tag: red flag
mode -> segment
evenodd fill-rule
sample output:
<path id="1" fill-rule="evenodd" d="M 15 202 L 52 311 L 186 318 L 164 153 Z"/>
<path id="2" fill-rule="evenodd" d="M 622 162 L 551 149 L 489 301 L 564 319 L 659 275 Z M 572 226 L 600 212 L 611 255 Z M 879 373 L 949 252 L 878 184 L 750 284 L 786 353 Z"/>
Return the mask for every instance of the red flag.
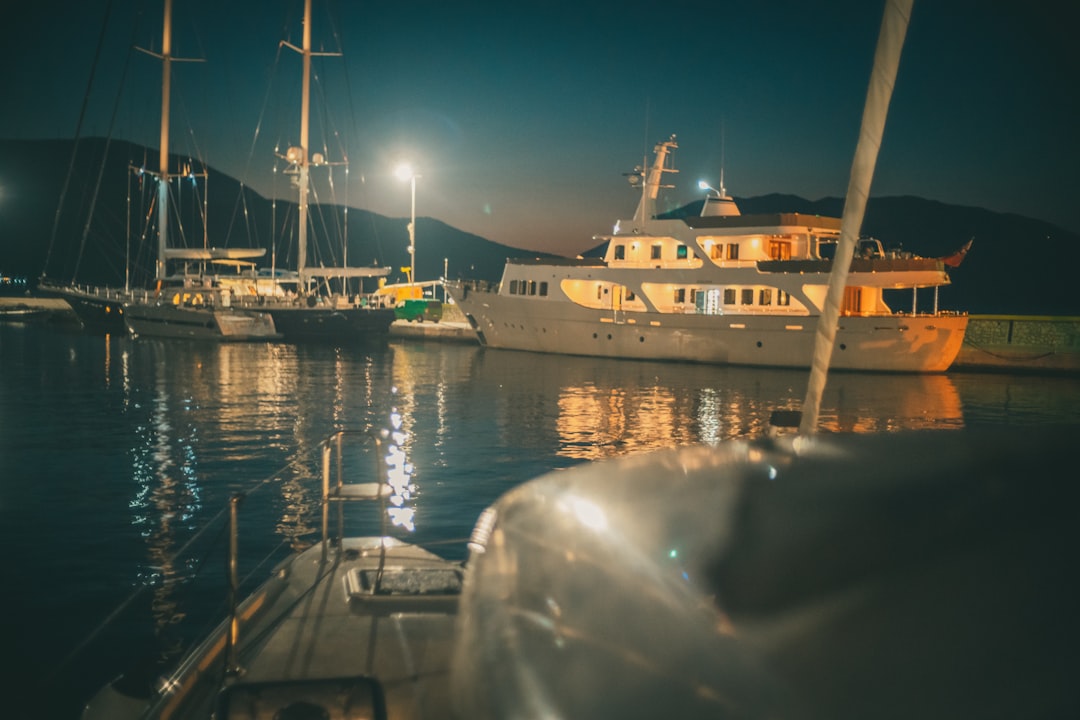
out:
<path id="1" fill-rule="evenodd" d="M 944 264 L 953 267 L 958 267 L 971 247 L 973 243 L 974 238 L 971 238 L 966 244 L 953 254 L 940 258 Z"/>

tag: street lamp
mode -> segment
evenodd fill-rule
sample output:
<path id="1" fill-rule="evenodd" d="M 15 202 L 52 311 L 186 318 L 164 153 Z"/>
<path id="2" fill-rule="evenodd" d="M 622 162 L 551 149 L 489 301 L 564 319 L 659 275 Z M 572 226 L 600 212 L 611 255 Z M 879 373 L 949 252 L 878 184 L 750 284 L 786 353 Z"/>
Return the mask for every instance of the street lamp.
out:
<path id="1" fill-rule="evenodd" d="M 416 181 L 420 176 L 415 174 L 410 164 L 406 163 L 401 163 L 396 170 L 396 174 L 399 179 L 404 181 L 406 180 L 410 181 L 411 187 L 411 208 L 410 221 L 408 225 L 409 239 L 410 268 L 409 279 L 410 283 L 414 282 L 416 278 L 415 253 L 415 220 L 416 198 Z"/>

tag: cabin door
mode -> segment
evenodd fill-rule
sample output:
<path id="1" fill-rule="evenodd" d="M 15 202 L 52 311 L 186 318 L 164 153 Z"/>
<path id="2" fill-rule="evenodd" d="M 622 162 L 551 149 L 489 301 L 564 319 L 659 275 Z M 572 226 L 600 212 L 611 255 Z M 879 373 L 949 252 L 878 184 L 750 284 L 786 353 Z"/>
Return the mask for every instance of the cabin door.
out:
<path id="1" fill-rule="evenodd" d="M 862 289 L 857 287 L 846 287 L 844 292 L 843 303 L 841 313 L 849 315 L 854 314 L 861 314 L 862 310 Z"/>

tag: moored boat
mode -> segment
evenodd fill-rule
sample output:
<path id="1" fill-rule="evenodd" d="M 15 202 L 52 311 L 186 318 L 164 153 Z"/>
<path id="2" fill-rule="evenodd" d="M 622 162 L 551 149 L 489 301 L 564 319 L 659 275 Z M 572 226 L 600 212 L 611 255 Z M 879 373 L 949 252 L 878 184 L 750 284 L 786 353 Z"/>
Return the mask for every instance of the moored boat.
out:
<path id="1" fill-rule="evenodd" d="M 312 18 L 311 1 L 307 0 L 304 6 L 303 39 L 299 48 L 286 41 L 281 44 L 302 55 L 303 63 L 299 143 L 278 157 L 286 163 L 284 174 L 292 176 L 298 191 L 297 270 L 288 291 L 283 291 L 281 281 L 254 286 L 260 308 L 269 314 L 286 342 L 326 342 L 338 344 L 380 343 L 389 340 L 389 329 L 395 318 L 394 308 L 380 301 L 374 293 L 365 292 L 363 286 L 365 279 L 383 278 L 390 273 L 390 267 L 309 267 L 307 262 L 309 213 L 310 173 L 312 168 L 340 164 L 327 162 L 323 153 L 310 153 L 310 100 L 311 60 L 312 52 Z M 339 283 L 337 293 L 330 290 L 331 282 Z M 259 292 L 267 284 L 270 292 Z"/>
<path id="2" fill-rule="evenodd" d="M 392 452 L 388 434 L 338 432 L 322 443 L 322 537 L 280 563 L 254 592 L 240 601 L 236 574 L 240 494 L 230 504 L 229 594 L 233 599 L 229 616 L 154 686 L 136 694 L 122 678 L 99 691 L 87 704 L 83 718 L 92 718 L 397 717 L 442 717 L 449 702 L 449 657 L 463 574 L 462 564 L 392 536 L 388 511 L 394 499 L 410 492 L 407 475 L 390 470 L 386 454 Z M 381 522 L 363 536 L 344 536 L 342 513 L 331 513 L 333 507 L 356 502 L 381 505 Z M 371 465 L 356 464 L 358 447 L 360 457 Z"/>
<path id="3" fill-rule="evenodd" d="M 130 334 L 137 337 L 159 337 L 180 339 L 233 341 L 278 339 L 282 336 L 276 329 L 272 318 L 268 313 L 232 306 L 231 291 L 208 284 L 204 288 L 192 285 L 167 289 L 162 292 L 137 294 L 124 305 L 124 319 Z"/>
<path id="4" fill-rule="evenodd" d="M 607 244 L 604 259 L 508 260 L 500 284 L 492 286 L 466 281 L 446 282 L 446 289 L 476 330 L 480 343 L 489 347 L 575 355 L 779 367 L 809 367 L 813 353 L 815 329 L 823 308 L 842 220 L 795 213 L 743 215 L 724 189 L 709 191 L 699 216 L 679 217 L 655 214 L 656 201 L 677 145 L 674 137 L 655 145 L 655 159 L 648 172 L 634 175 L 643 188 L 635 217 L 617 222 L 614 233 L 600 238 Z M 946 371 L 960 350 L 967 322 L 966 314 L 938 309 L 937 288 L 950 283 L 944 260 L 885 250 L 879 240 L 863 237 L 849 267 L 832 363 L 834 369 L 907 372 Z M 907 290 L 905 309 L 893 310 L 885 295 Z M 930 309 L 917 307 L 921 288 L 933 294 Z"/>
<path id="5" fill-rule="evenodd" d="M 1075 545 L 1076 485 L 1062 480 L 1076 429 L 1064 427 L 855 435 L 768 437 L 642 454 L 551 472 L 511 490 L 478 518 L 464 567 L 441 562 L 381 536 L 361 541 L 327 535 L 330 503 L 387 496 L 383 484 L 347 486 L 333 456 L 340 434 L 323 445 L 322 542 L 283 564 L 142 703 L 132 701 L 139 716 L 240 718 L 419 717 L 796 717 L 800 718 L 1076 716 L 1076 645 L 1080 635 L 1069 584 L 1061 579 Z M 119 717 L 130 702 L 106 691 L 92 701 L 86 717 Z M 892 13 L 906 26 L 910 3 Z"/>
<path id="6" fill-rule="evenodd" d="M 106 333 L 129 332 L 136 335 L 212 339 L 262 339 L 279 337 L 270 316 L 232 307 L 224 291 L 215 287 L 206 270 L 209 263 L 221 260 L 237 261 L 264 256 L 266 251 L 261 248 L 219 248 L 210 246 L 204 210 L 198 218 L 202 228 L 202 247 L 177 247 L 170 243 L 171 233 L 185 226 L 175 215 L 177 186 L 183 180 L 195 185 L 199 178 L 208 179 L 207 170 L 196 171 L 189 162 L 175 167 L 169 152 L 172 56 L 172 0 L 165 0 L 162 21 L 161 53 L 150 53 L 161 60 L 162 67 L 159 158 L 157 172 L 140 165 L 130 165 L 128 171 L 140 179 L 140 184 L 155 189 L 154 213 L 148 213 L 145 236 L 156 238 L 155 284 L 153 290 L 133 288 L 127 280 L 129 270 L 125 269 L 125 286 L 116 288 L 64 284 L 43 278 L 39 285 L 43 292 L 65 299 L 86 330 Z M 197 303 L 186 300 L 199 291 L 204 302 Z M 183 266 L 183 271 L 169 274 L 170 264 Z M 154 227 L 150 227 L 151 215 L 156 216 Z M 191 263 L 197 263 L 197 270 L 191 271 Z M 202 290 L 190 290 L 196 283 Z"/>

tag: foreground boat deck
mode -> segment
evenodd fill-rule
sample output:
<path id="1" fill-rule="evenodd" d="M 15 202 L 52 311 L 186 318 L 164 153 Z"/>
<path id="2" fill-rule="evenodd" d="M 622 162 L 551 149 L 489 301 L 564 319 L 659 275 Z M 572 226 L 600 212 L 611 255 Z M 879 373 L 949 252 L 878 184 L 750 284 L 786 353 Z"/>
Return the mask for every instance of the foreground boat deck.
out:
<path id="1" fill-rule="evenodd" d="M 302 707 L 325 709 L 331 717 L 354 717 L 360 708 L 381 709 L 387 718 L 445 717 L 449 699 L 449 659 L 462 577 L 461 566 L 398 540 L 375 538 L 346 538 L 341 550 L 330 548 L 324 558 L 320 543 L 277 568 L 269 581 L 238 608 L 238 643 L 234 654 L 228 646 L 229 623 L 225 623 L 164 683 L 174 691 L 161 697 L 149 717 L 188 716 L 216 711 L 218 717 L 274 717 Z M 386 555 L 380 570 L 380 544 L 386 542 Z M 229 678 L 220 694 L 222 673 Z M 373 589 L 381 571 L 381 588 Z"/>

